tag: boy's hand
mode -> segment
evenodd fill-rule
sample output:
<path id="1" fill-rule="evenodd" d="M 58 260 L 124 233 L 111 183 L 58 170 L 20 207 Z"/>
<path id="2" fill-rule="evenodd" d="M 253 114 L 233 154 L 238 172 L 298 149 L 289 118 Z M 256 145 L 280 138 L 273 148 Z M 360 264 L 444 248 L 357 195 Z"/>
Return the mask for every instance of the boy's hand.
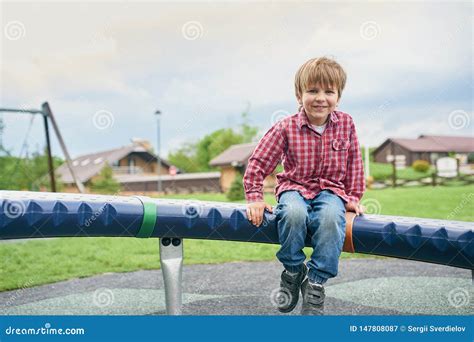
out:
<path id="1" fill-rule="evenodd" d="M 358 215 L 363 214 L 365 210 L 365 207 L 362 205 L 358 203 L 352 201 L 350 202 L 345 203 L 345 207 L 347 211 L 355 212 L 357 216 Z"/>
<path id="2" fill-rule="evenodd" d="M 271 213 L 272 213 L 272 209 L 271 205 L 268 204 L 262 201 L 263 202 L 256 202 L 248 203 L 247 206 L 246 212 L 248 220 L 252 222 L 252 224 L 256 226 L 260 226 L 263 220 L 264 210 L 266 209 Z"/>

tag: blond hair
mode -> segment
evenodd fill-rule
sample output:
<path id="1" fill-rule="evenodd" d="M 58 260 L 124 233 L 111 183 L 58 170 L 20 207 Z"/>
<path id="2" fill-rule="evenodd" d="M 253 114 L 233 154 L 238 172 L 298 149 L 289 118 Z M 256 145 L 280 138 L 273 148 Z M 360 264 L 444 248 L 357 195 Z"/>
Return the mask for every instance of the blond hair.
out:
<path id="1" fill-rule="evenodd" d="M 319 83 L 322 87 L 329 87 L 329 86 L 337 88 L 338 92 L 338 98 L 340 98 L 346 82 L 347 75 L 341 66 L 335 60 L 325 57 L 314 58 L 307 61 L 300 67 L 295 76 L 295 93 L 297 97 L 301 97 L 303 93 L 312 86 Z"/>

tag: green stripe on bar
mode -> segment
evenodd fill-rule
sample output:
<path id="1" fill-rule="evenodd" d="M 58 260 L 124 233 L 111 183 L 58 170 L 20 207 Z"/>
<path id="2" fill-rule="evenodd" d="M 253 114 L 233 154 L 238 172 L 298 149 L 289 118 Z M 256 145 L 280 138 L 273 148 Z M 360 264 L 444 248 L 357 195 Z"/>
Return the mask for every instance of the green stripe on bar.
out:
<path id="1" fill-rule="evenodd" d="M 136 236 L 138 238 L 149 238 L 152 234 L 154 230 L 154 227 L 156 223 L 157 215 L 157 206 L 150 198 L 141 196 L 135 196 L 142 202 L 144 211 L 143 212 L 143 220 L 139 231 Z"/>

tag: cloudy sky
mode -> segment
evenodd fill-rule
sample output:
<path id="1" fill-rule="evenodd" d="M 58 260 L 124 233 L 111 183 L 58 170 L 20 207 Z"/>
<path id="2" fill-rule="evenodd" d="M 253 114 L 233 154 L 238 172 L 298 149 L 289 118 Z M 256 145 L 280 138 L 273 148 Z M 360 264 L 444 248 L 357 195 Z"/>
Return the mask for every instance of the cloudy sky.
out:
<path id="1" fill-rule="evenodd" d="M 2 33 L 1 42 L 0 106 L 11 108 L 39 108 L 45 100 L 50 104 L 72 156 L 126 145 L 134 136 L 156 142 L 156 109 L 161 111 L 162 151 L 165 155 L 185 142 L 194 140 L 218 128 L 235 126 L 241 122 L 240 115 L 249 107 L 250 122 L 264 132 L 279 118 L 296 112 L 293 78 L 298 67 L 309 58 L 326 55 L 335 58 L 346 69 L 348 80 L 339 109 L 353 115 L 361 143 L 376 146 L 389 137 L 416 138 L 419 134 L 473 135 L 472 89 L 473 85 L 472 5 L 468 2 L 357 2 L 287 1 L 177 2 L 49 2 L 1 2 Z M 14 153 L 19 152 L 31 118 L 24 114 L 3 114 L 4 125 L 3 144 Z M 28 142 L 30 152 L 45 145 L 41 117 L 35 117 Z M 62 155 L 54 137 L 53 154 Z"/>

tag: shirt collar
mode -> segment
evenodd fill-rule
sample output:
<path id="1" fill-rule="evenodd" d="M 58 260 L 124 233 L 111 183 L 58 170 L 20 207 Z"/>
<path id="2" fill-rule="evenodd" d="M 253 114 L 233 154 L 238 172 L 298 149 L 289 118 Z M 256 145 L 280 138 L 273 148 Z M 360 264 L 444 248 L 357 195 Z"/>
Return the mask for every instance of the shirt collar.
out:
<path id="1" fill-rule="evenodd" d="M 302 127 L 302 126 L 306 125 L 309 127 L 310 124 L 304 108 L 302 108 L 300 112 L 298 114 L 298 126 L 300 130 Z M 332 121 L 332 123 L 335 123 L 339 121 L 339 120 L 337 116 L 336 111 L 334 111 L 329 114 L 329 121 Z"/>

